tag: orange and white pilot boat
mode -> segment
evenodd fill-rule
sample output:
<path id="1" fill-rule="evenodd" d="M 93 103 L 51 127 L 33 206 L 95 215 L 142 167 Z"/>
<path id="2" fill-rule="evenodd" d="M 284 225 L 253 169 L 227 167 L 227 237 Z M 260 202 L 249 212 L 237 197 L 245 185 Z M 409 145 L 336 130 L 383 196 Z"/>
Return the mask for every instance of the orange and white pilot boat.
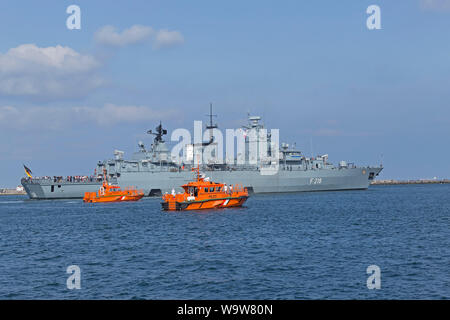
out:
<path id="1" fill-rule="evenodd" d="M 138 190 L 134 187 L 127 187 L 123 189 L 116 185 L 110 185 L 107 180 L 106 176 L 106 172 L 104 172 L 104 177 L 102 185 L 98 192 L 86 192 L 82 201 L 91 203 L 108 202 L 116 202 L 133 201 L 137 201 L 141 199 L 144 195 L 143 190 Z"/>
<path id="2" fill-rule="evenodd" d="M 170 211 L 193 210 L 238 207 L 242 206 L 249 196 L 248 194 L 248 190 L 240 185 L 231 185 L 229 186 L 225 184 L 212 182 L 200 175 L 199 167 L 192 170 L 196 173 L 196 180 L 181 186 L 185 192 L 176 194 L 174 189 L 171 194 L 167 193 L 163 195 L 161 204 L 163 210 Z"/>

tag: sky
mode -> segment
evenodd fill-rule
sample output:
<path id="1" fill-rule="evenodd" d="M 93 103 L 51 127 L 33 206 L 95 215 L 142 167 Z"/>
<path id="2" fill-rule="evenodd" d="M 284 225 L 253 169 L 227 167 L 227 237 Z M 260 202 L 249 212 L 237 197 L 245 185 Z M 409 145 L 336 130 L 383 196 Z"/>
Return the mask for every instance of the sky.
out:
<path id="1" fill-rule="evenodd" d="M 16 187 L 24 175 L 23 163 L 39 176 L 92 174 L 97 161 L 112 158 L 114 149 L 125 151 L 125 158 L 136 150 L 138 140 L 149 146 L 153 138 L 145 133 L 161 122 L 171 132 L 178 127 L 193 130 L 193 120 L 205 120 L 212 102 L 220 129 L 235 128 L 245 124 L 248 113 L 262 116 L 266 127 L 280 129 L 280 140 L 297 146 L 305 154 L 329 154 L 329 160 L 334 163 L 344 160 L 360 165 L 385 165 L 379 179 L 450 178 L 450 87 L 450 0 L 421 0 L 387 1 L 378 0 L 306 1 L 147 1 L 58 0 L 26 1 L 2 1 L 0 20 L 0 187 Z M 381 29 L 368 30 L 366 22 L 370 15 L 366 11 L 369 5 L 378 5 L 381 13 Z M 72 4 L 80 7 L 80 29 L 68 29 L 66 22 L 70 15 L 66 10 Z"/>

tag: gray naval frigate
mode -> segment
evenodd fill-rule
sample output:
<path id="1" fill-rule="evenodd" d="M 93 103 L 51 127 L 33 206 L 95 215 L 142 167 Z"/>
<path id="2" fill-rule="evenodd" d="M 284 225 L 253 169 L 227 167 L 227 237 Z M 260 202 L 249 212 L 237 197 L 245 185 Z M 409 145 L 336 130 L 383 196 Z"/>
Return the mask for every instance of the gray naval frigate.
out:
<path id="1" fill-rule="evenodd" d="M 240 184 L 248 188 L 249 193 L 270 193 L 316 191 L 361 190 L 367 189 L 370 183 L 382 170 L 382 165 L 362 167 L 341 160 L 337 166 L 328 162 L 328 155 L 321 155 L 314 157 L 308 157 L 294 147 L 284 143 L 277 147 L 278 152 L 269 149 L 269 153 L 276 154 L 279 160 L 275 171 L 272 164 L 264 164 L 260 158 L 256 161 L 249 161 L 248 154 L 251 133 L 259 134 L 266 131 L 259 116 L 249 116 L 249 124 L 242 127 L 246 130 L 247 135 L 245 139 L 246 149 L 245 163 L 228 163 L 224 164 L 211 162 L 202 164 L 199 169 L 213 181 L 229 184 Z M 167 132 L 160 123 L 155 131 L 150 130 L 146 132 L 154 136 L 153 145 L 147 150 L 142 142 L 138 142 L 139 150 L 132 155 L 131 159 L 126 160 L 122 151 L 115 150 L 114 158 L 98 162 L 93 175 L 89 176 L 62 176 L 28 177 L 22 178 L 21 182 L 30 199 L 54 199 L 83 198 L 85 192 L 95 192 L 99 190 L 103 179 L 103 172 L 107 173 L 109 182 L 123 187 L 132 186 L 143 189 L 146 196 L 159 196 L 172 190 L 181 191 L 180 186 L 191 180 L 193 176 L 191 169 L 196 165 L 193 153 L 181 163 L 174 161 L 163 137 Z M 210 141 L 201 143 L 200 150 L 214 143 L 213 131 L 218 126 L 212 123 L 212 115 L 210 115 L 211 120 L 206 129 L 211 130 Z M 191 151 L 196 148 L 195 144 L 191 144 Z M 189 150 L 184 152 L 189 156 Z"/>

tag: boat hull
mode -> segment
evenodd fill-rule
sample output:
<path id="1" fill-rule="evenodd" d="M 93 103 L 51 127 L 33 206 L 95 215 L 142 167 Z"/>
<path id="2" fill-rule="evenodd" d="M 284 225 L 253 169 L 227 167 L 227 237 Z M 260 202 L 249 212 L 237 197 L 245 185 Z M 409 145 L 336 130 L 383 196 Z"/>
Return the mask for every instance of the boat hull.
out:
<path id="1" fill-rule="evenodd" d="M 144 195 L 142 194 L 143 195 L 131 196 L 118 195 L 110 196 L 97 197 L 93 198 L 85 199 L 84 202 L 91 203 L 96 203 L 115 202 L 124 202 L 137 201 L 141 199 Z"/>
<path id="2" fill-rule="evenodd" d="M 166 211 L 173 211 L 194 210 L 217 209 L 223 208 L 238 207 L 242 206 L 248 198 L 248 196 L 240 196 L 238 197 L 230 197 L 218 199 L 211 199 L 199 201 L 167 202 L 161 202 L 162 209 Z"/>
<path id="3" fill-rule="evenodd" d="M 262 175 L 258 170 L 212 171 L 203 172 L 214 181 L 222 181 L 228 184 L 240 183 L 252 193 L 306 192 L 313 191 L 329 191 L 367 189 L 374 176 L 378 175 L 383 167 L 356 167 L 352 168 L 321 169 L 304 171 L 300 170 L 281 170 L 273 175 Z M 173 186 L 179 186 L 191 180 L 192 173 L 186 170 L 181 172 L 149 171 L 123 172 L 116 182 L 122 186 L 134 186 L 144 190 L 145 196 L 160 196 L 166 192 L 170 193 Z M 50 199 L 83 198 L 85 192 L 96 192 L 100 187 L 102 182 L 78 183 L 65 182 L 55 183 L 48 181 L 38 181 L 23 179 L 22 184 L 30 199 Z M 175 188 L 178 193 L 182 188 Z"/>

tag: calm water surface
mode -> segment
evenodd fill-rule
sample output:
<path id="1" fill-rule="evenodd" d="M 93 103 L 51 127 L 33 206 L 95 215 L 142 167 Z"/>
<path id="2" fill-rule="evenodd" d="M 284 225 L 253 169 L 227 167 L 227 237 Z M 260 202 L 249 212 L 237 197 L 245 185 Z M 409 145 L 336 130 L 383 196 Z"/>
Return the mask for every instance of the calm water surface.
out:
<path id="1" fill-rule="evenodd" d="M 375 186 L 366 191 L 326 192 L 267 195 L 255 195 L 248 200 L 245 208 L 210 211 L 168 213 L 160 211 L 160 199 L 145 199 L 136 203 L 102 204 L 84 204 L 81 200 L 31 201 L 19 196 L 0 196 L 0 299 L 278 299 L 450 299 L 450 185 L 408 185 L 404 186 Z M 366 268 L 373 263 L 381 268 L 381 290 L 368 290 Z M 81 269 L 81 290 L 69 290 L 66 286 L 68 265 L 78 265 Z"/>

